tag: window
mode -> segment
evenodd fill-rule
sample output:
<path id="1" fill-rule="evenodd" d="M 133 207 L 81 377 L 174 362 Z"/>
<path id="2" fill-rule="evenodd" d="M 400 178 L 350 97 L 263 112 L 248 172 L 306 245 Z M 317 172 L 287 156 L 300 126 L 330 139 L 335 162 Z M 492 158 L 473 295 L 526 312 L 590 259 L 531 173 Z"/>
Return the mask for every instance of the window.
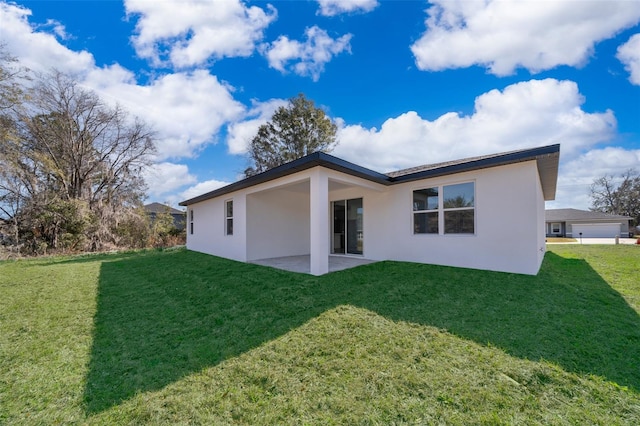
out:
<path id="1" fill-rule="evenodd" d="M 438 188 L 426 188 L 428 189 L 417 190 L 413 192 L 414 229 L 414 233 L 418 234 L 427 233 L 432 233 L 437 234 L 439 229 L 438 224 L 438 220 L 439 216 L 438 211 Z"/>
<path id="2" fill-rule="evenodd" d="M 446 186 L 443 187 L 444 232 L 446 234 L 472 234 L 475 232 L 474 225 L 474 182 L 465 183 Z"/>
<path id="3" fill-rule="evenodd" d="M 229 200 L 225 202 L 225 234 L 228 235 L 233 235 L 233 200 Z"/>
<path id="4" fill-rule="evenodd" d="M 413 226 L 414 234 L 475 234 L 475 186 L 474 181 L 460 184 L 446 185 L 413 191 Z"/>
<path id="5" fill-rule="evenodd" d="M 553 223 L 552 226 L 552 233 L 558 234 L 561 233 L 561 224 L 559 223 Z"/>
<path id="6" fill-rule="evenodd" d="M 194 213 L 193 209 L 190 209 L 189 212 L 190 231 L 190 235 L 194 233 Z"/>

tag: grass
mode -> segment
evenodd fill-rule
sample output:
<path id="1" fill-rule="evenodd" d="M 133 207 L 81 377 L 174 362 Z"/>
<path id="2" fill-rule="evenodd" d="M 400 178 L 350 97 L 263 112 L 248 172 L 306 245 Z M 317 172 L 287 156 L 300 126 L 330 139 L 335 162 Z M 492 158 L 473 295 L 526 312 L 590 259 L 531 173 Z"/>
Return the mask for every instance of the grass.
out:
<path id="1" fill-rule="evenodd" d="M 143 423 L 252 424 L 640 424 L 640 283 L 638 275 L 640 248 L 633 246 L 552 245 L 537 277 L 397 262 L 381 262 L 316 278 L 179 250 L 0 262 L 0 424 L 139 424 Z"/>

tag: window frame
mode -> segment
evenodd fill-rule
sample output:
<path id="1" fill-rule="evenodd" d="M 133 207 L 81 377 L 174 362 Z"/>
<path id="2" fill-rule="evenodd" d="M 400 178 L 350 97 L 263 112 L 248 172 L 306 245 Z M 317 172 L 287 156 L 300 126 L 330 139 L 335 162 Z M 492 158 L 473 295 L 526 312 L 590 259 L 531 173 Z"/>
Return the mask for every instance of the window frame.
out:
<path id="1" fill-rule="evenodd" d="M 189 208 L 189 225 L 190 235 L 193 235 L 194 233 L 194 210 L 193 208 Z"/>
<path id="2" fill-rule="evenodd" d="M 411 203 L 412 207 L 411 216 L 411 222 L 412 234 L 419 236 L 427 235 L 450 236 L 477 236 L 476 195 L 476 186 L 477 182 L 474 180 L 466 180 L 458 182 L 451 182 L 411 188 Z M 464 207 L 444 207 L 444 203 L 445 187 L 459 185 L 468 183 L 473 184 L 473 205 Z M 454 212 L 457 211 L 473 211 L 473 232 L 447 232 L 446 227 L 445 216 L 447 212 Z M 437 209 L 432 209 L 416 210 L 416 206 L 414 200 L 414 192 L 432 189 L 437 190 Z M 416 232 L 416 220 L 417 214 L 425 214 L 428 213 L 437 214 L 437 218 L 438 228 L 437 232 Z M 428 208 L 428 201 L 426 205 Z"/>
<path id="3" fill-rule="evenodd" d="M 439 222 L 441 214 L 439 207 L 440 207 L 440 198 L 441 191 L 440 186 L 425 187 L 427 188 L 414 189 L 412 192 L 412 226 L 414 235 L 421 235 L 425 234 L 438 235 L 440 227 Z M 430 190 L 436 190 L 437 203 L 436 208 L 429 208 L 429 194 L 425 202 L 425 209 L 419 209 L 415 200 L 415 193 L 419 191 L 427 191 Z M 417 232 L 418 227 L 416 224 L 416 217 L 419 215 L 427 215 L 426 232 Z M 428 217 L 434 213 L 436 217 L 437 227 L 437 232 L 429 232 L 429 222 Z"/>
<path id="4" fill-rule="evenodd" d="M 554 234 L 560 234 L 562 231 L 562 227 L 561 223 L 557 222 L 555 223 L 551 223 L 551 233 Z M 558 229 L 556 232 L 555 228 L 556 224 Z"/>
<path id="5" fill-rule="evenodd" d="M 476 220 L 475 213 L 475 181 L 467 181 L 465 182 L 461 182 L 443 185 L 442 186 L 442 210 L 443 222 L 442 233 L 445 235 L 475 235 L 475 224 Z M 456 207 L 445 207 L 444 204 L 445 187 L 448 187 L 462 185 L 466 184 L 473 184 L 473 189 L 472 206 Z M 473 232 L 447 232 L 446 219 L 447 221 L 447 212 L 458 212 L 473 210 Z"/>
<path id="6" fill-rule="evenodd" d="M 224 201 L 224 236 L 233 236 L 234 212 L 233 199 L 228 199 Z M 229 216 L 229 204 L 231 207 L 231 213 Z"/>

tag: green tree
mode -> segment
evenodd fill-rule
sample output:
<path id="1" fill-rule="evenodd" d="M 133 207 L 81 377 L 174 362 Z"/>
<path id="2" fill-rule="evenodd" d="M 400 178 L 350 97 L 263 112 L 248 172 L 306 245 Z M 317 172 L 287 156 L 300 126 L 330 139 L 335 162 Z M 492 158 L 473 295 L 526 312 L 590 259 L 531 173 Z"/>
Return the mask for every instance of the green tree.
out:
<path id="1" fill-rule="evenodd" d="M 115 229 L 115 233 L 117 240 L 116 245 L 123 247 L 136 248 L 143 248 L 148 246 L 151 235 L 151 224 L 150 219 L 142 205 L 139 205 L 134 208 L 125 210 L 119 220 L 118 225 Z"/>
<path id="2" fill-rule="evenodd" d="M 169 242 L 169 237 L 175 232 L 174 219 L 170 211 L 170 207 L 167 205 L 164 210 L 158 213 L 150 220 L 151 224 L 151 245 L 158 247 L 166 247 Z"/>
<path id="3" fill-rule="evenodd" d="M 251 166 L 245 170 L 245 177 L 260 173 L 285 163 L 318 151 L 329 152 L 335 147 L 337 127 L 324 112 L 302 94 L 290 99 L 287 106 L 279 107 L 272 117 L 271 121 L 260 126 L 256 135 L 251 141 L 249 152 Z"/>
<path id="4" fill-rule="evenodd" d="M 619 179 L 612 175 L 608 175 L 595 179 L 591 186 L 590 194 L 592 202 L 591 210 L 632 217 L 634 226 L 640 225 L 640 174 L 635 170 L 631 169 L 621 175 Z"/>

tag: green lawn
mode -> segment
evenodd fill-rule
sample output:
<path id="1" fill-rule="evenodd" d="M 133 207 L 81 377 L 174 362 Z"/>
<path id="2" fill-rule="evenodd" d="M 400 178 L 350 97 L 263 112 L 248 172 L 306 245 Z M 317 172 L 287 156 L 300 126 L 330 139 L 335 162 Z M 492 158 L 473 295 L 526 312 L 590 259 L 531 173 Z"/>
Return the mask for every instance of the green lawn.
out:
<path id="1" fill-rule="evenodd" d="M 395 262 L 381 262 L 316 278 L 179 250 L 0 262 L 0 424 L 46 424 L 69 423 L 108 424 L 436 424 L 640 424 L 640 246 L 551 245 L 537 277 Z"/>

